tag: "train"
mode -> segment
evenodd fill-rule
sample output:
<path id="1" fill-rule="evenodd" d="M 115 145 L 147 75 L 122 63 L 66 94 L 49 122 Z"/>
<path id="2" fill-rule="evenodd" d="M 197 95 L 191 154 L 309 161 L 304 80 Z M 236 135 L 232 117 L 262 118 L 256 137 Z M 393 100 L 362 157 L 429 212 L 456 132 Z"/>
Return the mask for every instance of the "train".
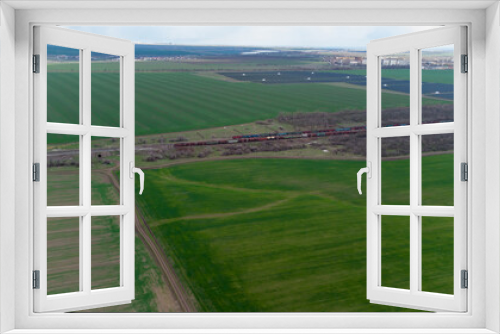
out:
<path id="1" fill-rule="evenodd" d="M 254 134 L 234 136 L 230 139 L 224 139 L 190 142 L 176 143 L 173 147 L 203 146 L 208 145 L 213 145 L 230 144 L 241 143 L 258 142 L 272 140 L 277 140 L 301 138 L 309 138 L 330 136 L 351 134 L 366 131 L 366 126 L 356 126 L 354 127 L 348 127 L 331 129 L 300 131 L 291 132 L 273 133 Z"/>
<path id="2" fill-rule="evenodd" d="M 271 133 L 253 134 L 233 136 L 231 139 L 224 139 L 190 142 L 176 143 L 173 147 L 201 146 L 242 143 L 257 142 L 272 140 L 277 140 L 301 138 L 309 138 L 353 134 L 366 131 L 366 126 L 354 126 L 352 127 L 347 127 L 317 130 L 299 131 L 291 132 Z M 386 127 L 407 126 L 410 124 L 391 124 Z M 453 122 L 451 120 L 442 120 L 433 123 Z"/>
<path id="3" fill-rule="evenodd" d="M 311 133 L 320 133 L 335 132 L 358 131 L 366 131 L 366 127 L 364 126 L 359 126 L 357 127 L 350 127 L 330 129 L 319 130 L 309 131 L 289 132 L 275 133 L 253 134 L 236 136 L 233 136 L 232 139 L 249 138 L 256 138 L 263 137 L 278 136 L 301 135 Z"/>

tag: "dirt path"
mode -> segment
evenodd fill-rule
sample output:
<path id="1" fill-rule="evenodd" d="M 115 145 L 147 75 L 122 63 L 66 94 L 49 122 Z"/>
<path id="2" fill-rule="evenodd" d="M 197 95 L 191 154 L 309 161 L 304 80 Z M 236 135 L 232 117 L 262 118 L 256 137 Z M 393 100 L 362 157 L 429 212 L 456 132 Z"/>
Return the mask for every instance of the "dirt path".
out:
<path id="1" fill-rule="evenodd" d="M 257 212 L 266 210 L 271 208 L 285 203 L 297 197 L 298 195 L 292 196 L 288 198 L 267 204 L 263 206 L 259 207 L 252 208 L 240 211 L 223 213 L 204 214 L 200 215 L 185 216 L 177 218 L 165 219 L 159 221 L 154 225 L 159 225 L 176 222 L 176 221 L 187 220 L 208 219 L 229 217 L 237 215 Z"/>
<path id="2" fill-rule="evenodd" d="M 139 211 L 136 205 L 135 220 L 135 229 L 139 236 L 161 270 L 171 291 L 176 298 L 183 312 L 197 312 L 196 308 L 186 289 L 175 272 L 173 266 L 162 247 L 154 235 L 143 216 L 139 212 Z M 118 182 L 114 176 L 112 169 L 95 171 L 106 176 L 114 187 L 119 191 L 119 186 Z"/>
<path id="3" fill-rule="evenodd" d="M 280 194 L 284 196 L 290 196 L 292 193 L 291 197 L 288 197 L 288 200 L 295 198 L 301 195 L 308 194 L 317 196 L 321 197 L 337 202 L 343 202 L 343 200 L 331 195 L 325 194 L 320 191 L 314 191 L 310 192 L 294 190 L 282 190 L 268 189 L 264 190 L 258 189 L 245 188 L 228 185 L 216 184 L 177 178 L 170 173 L 169 176 L 163 176 L 171 181 L 180 183 L 211 188 L 227 190 L 234 191 L 243 191 L 249 193 L 256 193 L 260 194 L 264 192 L 271 194 Z M 262 207 L 260 208 L 249 209 L 251 210 L 260 211 Z M 245 210 L 240 212 L 236 212 L 234 214 L 245 213 Z M 272 203 L 265 206 L 274 206 L 274 204 Z M 226 216 L 226 213 L 222 214 Z"/>

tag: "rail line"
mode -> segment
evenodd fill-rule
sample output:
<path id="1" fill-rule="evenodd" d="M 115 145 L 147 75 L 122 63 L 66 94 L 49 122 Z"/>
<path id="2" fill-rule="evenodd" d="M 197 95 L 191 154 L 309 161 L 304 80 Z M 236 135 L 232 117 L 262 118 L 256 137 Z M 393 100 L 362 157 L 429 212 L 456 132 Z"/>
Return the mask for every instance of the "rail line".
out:
<path id="1" fill-rule="evenodd" d="M 310 138 L 331 136 L 349 135 L 367 131 L 365 126 L 357 126 L 355 127 L 339 128 L 308 131 L 285 132 L 279 133 L 272 133 L 254 134 L 235 136 L 229 139 L 220 139 L 201 141 L 187 142 L 177 143 L 173 146 L 177 148 L 183 147 L 194 146 L 217 145 L 242 143 L 257 142 L 276 140 L 281 140 L 301 138 Z"/>
<path id="2" fill-rule="evenodd" d="M 178 148 L 193 146 L 218 145 L 229 144 L 256 142 L 293 139 L 302 138 L 311 138 L 331 136 L 340 136 L 349 135 L 366 132 L 366 126 L 352 126 L 354 127 L 332 128 L 319 130 L 297 131 L 292 132 L 272 133 L 251 134 L 234 136 L 229 139 L 215 139 L 211 140 L 187 142 L 176 143 L 172 146 Z M 388 127 L 406 126 L 409 124 L 400 124 L 398 123 L 385 126 Z M 437 123 L 451 122 L 454 120 L 442 120 L 444 121 L 426 123 L 426 124 Z"/>

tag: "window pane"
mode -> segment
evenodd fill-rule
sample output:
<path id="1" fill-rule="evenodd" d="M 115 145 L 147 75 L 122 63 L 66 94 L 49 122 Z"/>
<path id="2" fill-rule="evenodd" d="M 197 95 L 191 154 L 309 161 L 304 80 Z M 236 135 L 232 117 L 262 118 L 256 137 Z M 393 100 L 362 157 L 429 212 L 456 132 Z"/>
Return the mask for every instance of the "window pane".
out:
<path id="1" fill-rule="evenodd" d="M 454 219 L 449 217 L 422 217 L 422 291 L 453 294 L 453 282 L 454 254 L 453 250 L 454 244 Z"/>
<path id="2" fill-rule="evenodd" d="M 408 51 L 403 53 L 380 57 L 381 73 L 381 116 L 382 126 L 410 125 L 410 78 L 410 57 Z"/>
<path id="3" fill-rule="evenodd" d="M 409 179 L 409 169 L 410 163 L 409 159 L 410 145 L 409 137 L 393 137 L 389 138 L 381 138 L 381 155 L 382 155 L 381 170 L 382 205 L 409 205 L 409 188 L 410 184 Z"/>
<path id="4" fill-rule="evenodd" d="M 80 123 L 80 95 L 79 72 L 80 50 L 52 45 L 47 45 L 47 121 L 52 122 L 78 124 Z"/>
<path id="5" fill-rule="evenodd" d="M 92 222 L 91 233 L 92 242 L 91 249 L 92 254 L 91 259 L 91 289 L 98 289 L 116 287 L 120 286 L 120 216 L 93 216 L 91 222 Z"/>
<path id="6" fill-rule="evenodd" d="M 120 127 L 120 57 L 96 52 L 92 52 L 91 79 L 91 106 L 92 110 L 91 117 L 91 121 L 92 125 Z"/>
<path id="7" fill-rule="evenodd" d="M 72 292 L 76 292 L 80 290 L 79 275 L 79 252 L 80 244 L 79 240 L 80 220 L 79 216 L 70 218 L 47 218 L 47 294 L 56 294 Z"/>
<path id="8" fill-rule="evenodd" d="M 454 134 L 440 134 L 436 135 L 425 135 L 421 137 L 422 149 L 422 205 L 429 205 L 452 206 L 454 205 L 454 138 Z"/>
<path id="9" fill-rule="evenodd" d="M 47 206 L 76 206 L 80 205 L 80 191 L 79 148 L 79 136 L 71 135 L 47 134 Z"/>
<path id="10" fill-rule="evenodd" d="M 92 205 L 120 205 L 120 152 L 121 142 L 120 138 L 92 137 L 91 145 L 92 147 Z"/>
<path id="11" fill-rule="evenodd" d="M 454 72 L 453 74 L 454 63 L 453 58 L 454 48 L 452 44 L 447 46 L 443 46 L 421 50 L 422 86 L 421 85 L 422 95 L 422 124 L 445 122 L 453 122 L 454 116 L 453 108 L 454 90 Z"/>
<path id="12" fill-rule="evenodd" d="M 382 250 L 381 266 L 382 274 L 382 286 L 404 289 L 410 289 L 410 220 L 408 216 L 381 216 Z"/>

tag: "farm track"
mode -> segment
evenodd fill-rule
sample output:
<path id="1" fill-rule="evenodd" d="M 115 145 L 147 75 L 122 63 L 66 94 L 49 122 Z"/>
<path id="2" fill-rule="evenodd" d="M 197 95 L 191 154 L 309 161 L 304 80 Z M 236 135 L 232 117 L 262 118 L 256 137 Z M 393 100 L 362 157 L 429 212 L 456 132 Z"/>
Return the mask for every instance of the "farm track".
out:
<path id="1" fill-rule="evenodd" d="M 280 194 L 282 195 L 293 194 L 285 199 L 277 201 L 261 207 L 249 209 L 242 211 L 236 212 L 232 212 L 220 214 L 212 214 L 215 215 L 221 215 L 221 216 L 255 212 L 264 210 L 281 204 L 285 202 L 293 199 L 301 195 L 308 194 L 316 196 L 322 197 L 329 200 L 339 202 L 344 202 L 335 197 L 321 193 L 320 191 L 310 192 L 304 192 L 289 190 L 284 191 L 276 190 L 272 190 L 266 189 L 265 192 L 268 193 Z M 168 178 L 169 180 L 197 186 L 201 186 L 219 189 L 234 191 L 244 191 L 250 193 L 261 193 L 264 191 L 257 189 L 246 188 L 224 185 L 208 184 L 203 182 L 181 179 L 169 174 Z M 206 215 L 197 215 L 195 216 L 187 216 L 180 218 L 165 219 L 169 222 L 178 219 L 198 219 L 211 218 Z"/>
<path id="2" fill-rule="evenodd" d="M 298 197 L 298 195 L 295 195 L 288 198 L 270 203 L 260 207 L 252 208 L 240 211 L 231 212 L 223 213 L 205 214 L 199 215 L 185 216 L 177 218 L 168 219 L 157 221 L 158 225 L 163 224 L 173 223 L 177 221 L 188 220 L 209 219 L 220 218 L 224 218 L 233 216 L 243 214 L 253 213 L 267 210 L 274 207 L 278 206 Z"/>
<path id="3" fill-rule="evenodd" d="M 196 308 L 193 304 L 186 289 L 181 282 L 161 245 L 159 243 L 154 234 L 148 225 L 145 219 L 139 212 L 138 208 L 136 206 L 135 221 L 135 228 L 144 244 L 163 273 L 167 283 L 173 294 L 177 299 L 177 301 L 184 312 L 197 312 Z M 119 191 L 119 186 L 118 182 L 112 173 L 114 169 L 107 169 L 105 170 L 100 170 L 99 173 L 104 174 L 110 181 L 115 188 Z"/>

